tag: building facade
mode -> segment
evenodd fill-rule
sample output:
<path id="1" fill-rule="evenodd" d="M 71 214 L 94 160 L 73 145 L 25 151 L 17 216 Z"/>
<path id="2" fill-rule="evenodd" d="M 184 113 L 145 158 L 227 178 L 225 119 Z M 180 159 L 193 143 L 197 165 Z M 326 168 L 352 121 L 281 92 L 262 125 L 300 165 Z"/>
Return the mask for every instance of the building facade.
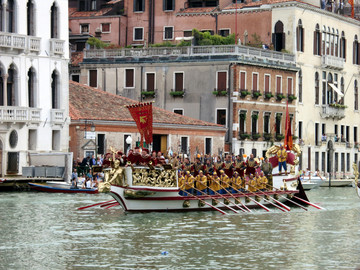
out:
<path id="1" fill-rule="evenodd" d="M 68 137 L 68 61 L 69 57 L 68 46 L 68 1 L 64 0 L 49 1 L 31 0 L 6 0 L 1 2 L 0 63 L 0 145 L 0 173 L 2 177 L 9 175 L 18 175 L 22 173 L 22 167 L 30 165 L 30 155 L 34 153 L 50 153 L 67 152 L 69 144 Z"/>

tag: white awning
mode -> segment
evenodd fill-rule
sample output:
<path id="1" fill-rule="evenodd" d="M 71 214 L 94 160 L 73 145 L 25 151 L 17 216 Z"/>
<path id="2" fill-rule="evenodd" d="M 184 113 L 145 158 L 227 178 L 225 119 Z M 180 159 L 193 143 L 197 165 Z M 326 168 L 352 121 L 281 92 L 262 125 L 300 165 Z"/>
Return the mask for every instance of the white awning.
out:
<path id="1" fill-rule="evenodd" d="M 178 41 L 184 41 L 182 40 L 187 41 L 191 40 L 195 37 L 192 36 L 190 37 L 176 37 L 175 40 Z"/>
<path id="2" fill-rule="evenodd" d="M 341 97 L 345 96 L 344 95 L 333 83 L 328 83 L 331 88 Z"/>

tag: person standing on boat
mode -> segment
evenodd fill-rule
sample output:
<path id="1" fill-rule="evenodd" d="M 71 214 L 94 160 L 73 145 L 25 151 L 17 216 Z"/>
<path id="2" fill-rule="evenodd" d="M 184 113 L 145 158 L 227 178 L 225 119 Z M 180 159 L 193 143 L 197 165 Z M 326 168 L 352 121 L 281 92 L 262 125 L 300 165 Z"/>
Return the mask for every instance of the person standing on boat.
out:
<path id="1" fill-rule="evenodd" d="M 287 153 L 286 148 L 285 150 L 283 146 L 281 143 L 280 148 L 277 152 L 278 161 L 279 167 L 279 172 L 281 175 L 282 171 L 282 169 L 283 167 L 287 176 L 287 168 L 286 163 L 287 157 Z"/>
<path id="2" fill-rule="evenodd" d="M 214 168 L 218 175 L 220 175 L 220 170 L 224 167 L 224 163 L 221 160 L 220 156 L 217 156 L 216 158 L 216 162 L 214 164 Z"/>
<path id="3" fill-rule="evenodd" d="M 205 175 L 209 176 L 207 175 L 212 175 L 214 171 L 213 165 L 212 162 L 211 157 L 209 158 L 207 158 L 203 167 L 203 170 L 205 174 Z"/>
<path id="4" fill-rule="evenodd" d="M 235 168 L 234 166 L 234 162 L 232 160 L 232 155 L 229 154 L 227 155 L 226 156 L 224 164 L 223 169 L 226 175 L 230 178 L 232 177 L 234 168 Z"/>
<path id="5" fill-rule="evenodd" d="M 264 174 L 264 175 L 267 179 L 268 185 L 271 187 L 268 187 L 272 190 L 273 183 L 272 174 L 273 167 L 271 163 L 269 161 L 267 157 L 265 157 L 264 161 L 261 166 L 261 170 Z"/>
<path id="6" fill-rule="evenodd" d="M 178 184 L 180 191 L 179 190 L 179 195 L 184 196 L 185 196 L 185 191 L 184 193 L 185 187 L 185 182 L 184 171 L 179 170 L 178 173 Z"/>
<path id="7" fill-rule="evenodd" d="M 200 170 L 198 174 L 195 179 L 196 179 L 196 188 L 200 191 L 197 191 L 197 195 L 203 195 L 203 193 L 207 194 L 207 178 L 204 174 L 202 170 Z"/>
<path id="8" fill-rule="evenodd" d="M 200 160 L 200 157 L 199 156 L 195 158 L 195 161 L 191 168 L 191 171 L 195 178 L 197 176 L 199 172 L 203 167 L 203 165 Z"/>
<path id="9" fill-rule="evenodd" d="M 190 173 L 191 169 L 192 166 L 188 157 L 187 156 L 184 160 L 184 162 L 182 166 L 182 170 L 187 172 L 188 170 Z"/>
<path id="10" fill-rule="evenodd" d="M 254 155 L 252 154 L 250 154 L 250 156 L 246 163 L 246 173 L 245 171 L 246 175 L 254 174 L 252 175 L 254 175 L 256 171 L 256 169 L 259 165 L 258 164 L 254 158 Z"/>
<path id="11" fill-rule="evenodd" d="M 244 175 L 244 171 L 246 167 L 246 165 L 241 155 L 237 155 L 236 157 L 235 164 L 235 169 L 238 173 L 240 177 L 243 177 Z"/>

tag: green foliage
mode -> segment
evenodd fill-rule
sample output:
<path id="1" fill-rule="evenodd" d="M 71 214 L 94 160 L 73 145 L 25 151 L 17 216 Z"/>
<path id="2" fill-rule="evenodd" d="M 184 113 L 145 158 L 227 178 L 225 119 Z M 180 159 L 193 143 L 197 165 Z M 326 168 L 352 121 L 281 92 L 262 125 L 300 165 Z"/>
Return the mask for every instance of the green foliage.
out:
<path id="1" fill-rule="evenodd" d="M 263 136 L 265 141 L 270 141 L 272 137 L 272 134 L 270 133 L 264 133 Z"/>
<path id="2" fill-rule="evenodd" d="M 111 44 L 108 44 L 102 41 L 101 40 L 94 37 L 90 37 L 87 41 L 87 45 L 88 44 L 91 46 L 96 48 L 97 49 L 102 49 L 106 48 Z"/>
<path id="3" fill-rule="evenodd" d="M 271 93 L 266 93 L 265 96 L 265 98 L 270 99 L 272 97 L 273 97 L 275 96 Z"/>
<path id="4" fill-rule="evenodd" d="M 178 44 L 175 46 L 180 47 L 192 46 L 191 45 L 191 41 L 187 41 L 183 40 Z"/>
<path id="5" fill-rule="evenodd" d="M 241 112 L 240 115 L 240 119 L 245 120 L 246 120 L 246 113 L 245 112 Z"/>
<path id="6" fill-rule="evenodd" d="M 252 118 L 253 120 L 257 120 L 258 118 L 258 114 L 252 114 Z"/>
<path id="7" fill-rule="evenodd" d="M 239 136 L 241 140 L 244 140 L 250 137 L 250 134 L 244 133 L 240 133 Z"/>
<path id="8" fill-rule="evenodd" d="M 201 32 L 197 29 L 193 29 L 192 32 L 193 37 L 194 35 L 195 45 L 202 46 L 221 45 L 230 45 L 235 44 L 235 34 L 232 34 L 226 37 L 223 37 L 219 35 L 213 35 L 212 36 L 210 32 Z"/>
<path id="9" fill-rule="evenodd" d="M 288 99 L 290 102 L 298 98 L 294 95 L 290 95 L 289 94 Z"/>
<path id="10" fill-rule="evenodd" d="M 241 90 L 240 94 L 241 94 L 242 97 L 246 97 L 246 96 L 251 94 L 249 91 L 245 90 Z"/>
<path id="11" fill-rule="evenodd" d="M 261 135 L 258 133 L 253 133 L 252 136 L 253 141 L 254 140 L 258 140 L 259 139 Z"/>
<path id="12" fill-rule="evenodd" d="M 227 91 L 226 90 L 216 91 L 217 90 L 213 91 L 213 94 L 217 96 L 226 96 L 227 95 Z"/>
<path id="13" fill-rule="evenodd" d="M 184 91 L 171 91 L 170 94 L 171 96 L 176 97 L 183 97 L 184 95 Z"/>
<path id="14" fill-rule="evenodd" d="M 263 95 L 258 91 L 254 91 L 256 92 L 253 92 L 253 97 L 255 98 L 257 98 Z"/>
<path id="15" fill-rule="evenodd" d="M 286 96 L 282 94 L 277 94 L 276 97 L 278 101 L 279 99 L 279 101 L 285 98 L 286 98 Z"/>
<path id="16" fill-rule="evenodd" d="M 149 47 L 173 47 L 177 46 L 173 44 L 169 41 L 164 41 L 166 42 L 154 44 L 150 44 Z"/>

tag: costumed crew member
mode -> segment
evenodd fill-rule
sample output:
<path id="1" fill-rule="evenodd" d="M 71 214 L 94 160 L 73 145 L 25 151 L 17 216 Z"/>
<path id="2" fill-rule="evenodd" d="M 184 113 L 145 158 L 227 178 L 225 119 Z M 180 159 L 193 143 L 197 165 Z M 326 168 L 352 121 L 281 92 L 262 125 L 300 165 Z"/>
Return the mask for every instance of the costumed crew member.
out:
<path id="1" fill-rule="evenodd" d="M 198 174 L 195 179 L 196 179 L 196 188 L 198 189 L 197 191 L 197 195 L 204 195 L 203 193 L 207 194 L 207 175 L 206 177 L 201 169 Z"/>
<path id="2" fill-rule="evenodd" d="M 279 173 L 283 172 L 282 171 L 282 168 L 284 168 L 286 175 L 287 173 L 287 168 L 286 163 L 287 157 L 287 153 L 286 148 L 285 150 L 283 146 L 281 143 L 280 148 L 277 153 L 279 168 Z"/>
<path id="3" fill-rule="evenodd" d="M 220 188 L 221 190 L 220 183 L 220 179 L 217 174 L 216 171 L 214 171 L 212 176 L 211 177 L 209 187 L 209 194 L 211 195 L 215 195 L 215 192 L 219 192 Z"/>
<path id="4" fill-rule="evenodd" d="M 246 163 L 246 175 L 254 174 L 252 175 L 254 175 L 256 171 L 256 169 L 258 166 L 258 164 L 254 158 L 254 155 L 252 154 L 250 154 L 250 156 Z"/>
<path id="5" fill-rule="evenodd" d="M 261 170 L 264 174 L 268 181 L 267 182 L 270 187 L 268 188 L 272 190 L 273 181 L 272 177 L 272 173 L 273 167 L 271 163 L 269 161 L 267 157 L 265 157 L 264 161 L 261 166 Z"/>
<path id="6" fill-rule="evenodd" d="M 233 174 L 233 176 L 231 180 L 232 184 L 232 190 L 231 188 L 232 193 L 237 193 L 237 190 L 240 190 L 242 187 L 242 178 L 240 177 L 238 172 L 236 170 Z"/>
<path id="7" fill-rule="evenodd" d="M 218 192 L 221 194 L 227 194 L 228 189 L 229 191 L 230 184 L 230 180 L 227 174 L 226 175 L 224 170 L 220 170 L 220 184 L 222 187 L 220 191 Z"/>
<path id="8" fill-rule="evenodd" d="M 180 189 L 179 194 L 179 195 L 184 196 L 185 196 L 185 191 L 184 193 L 185 187 L 185 178 L 184 176 L 185 172 L 179 170 L 178 175 L 178 184 Z"/>
<path id="9" fill-rule="evenodd" d="M 244 171 L 246 167 L 246 165 L 244 161 L 243 162 L 243 157 L 241 155 L 237 155 L 236 157 L 235 164 L 235 169 L 238 173 L 240 177 L 243 177 L 244 175 Z"/>
<path id="10" fill-rule="evenodd" d="M 185 196 L 190 195 L 187 193 L 193 194 L 194 182 L 194 178 L 191 174 L 190 171 L 186 171 L 185 176 L 185 182 L 184 186 L 186 192 L 188 192 L 183 195 Z"/>

